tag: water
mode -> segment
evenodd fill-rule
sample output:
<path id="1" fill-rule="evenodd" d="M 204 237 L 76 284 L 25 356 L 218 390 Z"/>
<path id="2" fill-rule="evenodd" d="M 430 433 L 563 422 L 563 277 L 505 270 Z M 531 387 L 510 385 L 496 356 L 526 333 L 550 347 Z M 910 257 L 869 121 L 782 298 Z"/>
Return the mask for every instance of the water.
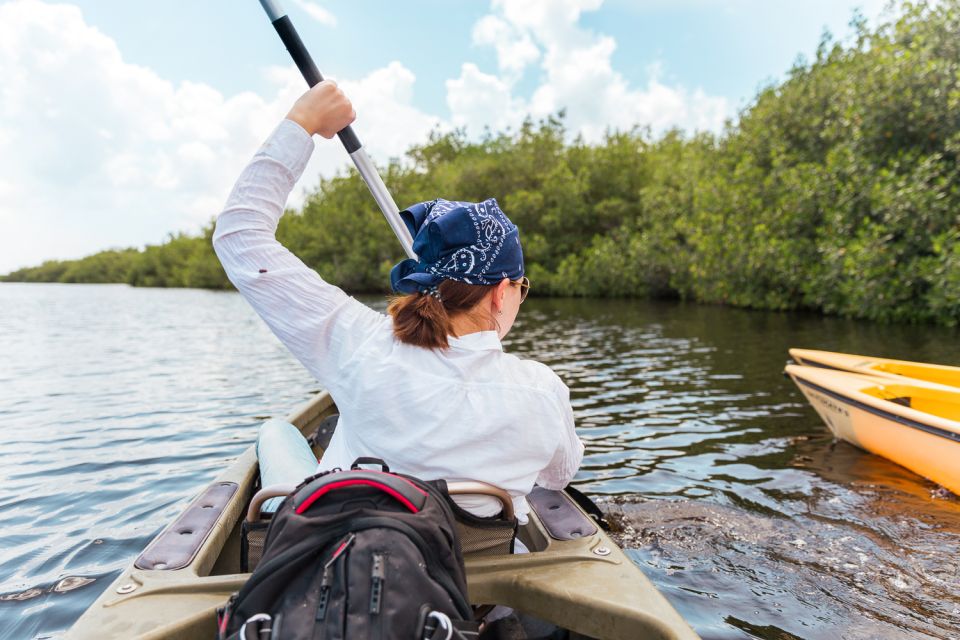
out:
<path id="1" fill-rule="evenodd" d="M 576 483 L 621 517 L 632 557 L 704 638 L 954 638 L 960 628 L 960 502 L 904 469 L 832 439 L 796 389 L 780 375 L 788 347 L 799 346 L 949 363 L 960 363 L 960 334 L 954 329 L 879 326 L 802 314 L 777 314 L 669 303 L 530 299 L 506 345 L 509 350 L 547 363 L 567 381 L 587 455 Z M 205 483 L 252 442 L 260 420 L 283 414 L 318 388 L 236 294 L 190 290 L 153 290 L 111 285 L 4 285 L 0 285 L 0 470 L 0 638 L 55 637 L 67 627 Z"/>

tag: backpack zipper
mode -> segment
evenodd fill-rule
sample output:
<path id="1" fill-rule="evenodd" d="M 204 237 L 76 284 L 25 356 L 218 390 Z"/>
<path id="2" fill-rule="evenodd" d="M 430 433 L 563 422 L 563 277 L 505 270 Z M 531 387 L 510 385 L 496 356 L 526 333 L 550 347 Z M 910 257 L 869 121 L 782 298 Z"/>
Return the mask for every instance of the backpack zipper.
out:
<path id="1" fill-rule="evenodd" d="M 385 575 L 384 558 L 383 554 L 375 553 L 372 557 L 371 582 L 371 590 L 370 607 L 369 612 L 372 614 L 379 614 L 381 607 L 381 602 Z"/>
<path id="2" fill-rule="evenodd" d="M 324 621 L 329 602 L 329 598 L 331 587 L 331 582 L 330 577 L 331 571 L 326 567 L 323 568 L 318 604 L 315 617 L 315 621 Z"/>
<path id="3" fill-rule="evenodd" d="M 319 599 L 315 619 L 317 621 L 321 621 L 325 619 L 326 614 L 329 603 L 329 599 L 332 586 L 333 565 L 356 539 L 355 533 L 350 533 L 339 545 L 331 557 L 324 565 L 322 570 Z"/>
<path id="4" fill-rule="evenodd" d="M 439 563 L 435 552 L 411 526 L 393 519 L 380 516 L 364 517 L 343 523 L 327 533 L 328 539 L 351 530 L 357 531 L 374 527 L 383 527 L 396 529 L 408 535 L 427 561 L 427 573 L 443 586 L 465 618 L 472 615 L 472 609 L 456 587 L 452 578 L 445 570 L 438 572 L 431 570 L 432 561 Z M 250 598 L 264 580 L 274 572 L 276 567 L 283 567 L 294 559 L 301 560 L 311 552 L 318 549 L 317 541 L 307 539 L 264 562 L 258 567 L 258 571 L 249 579 L 238 594 Z M 327 597 L 329 605 L 329 591 Z"/>
<path id="5" fill-rule="evenodd" d="M 380 516 L 369 516 L 355 521 L 352 526 L 355 531 L 370 528 L 390 528 L 404 533 L 407 537 L 418 549 L 425 560 L 427 573 L 445 589 L 459 610 L 461 616 L 468 620 L 473 614 L 471 606 L 456 586 L 452 577 L 442 566 L 436 553 L 413 527 L 399 520 Z"/>

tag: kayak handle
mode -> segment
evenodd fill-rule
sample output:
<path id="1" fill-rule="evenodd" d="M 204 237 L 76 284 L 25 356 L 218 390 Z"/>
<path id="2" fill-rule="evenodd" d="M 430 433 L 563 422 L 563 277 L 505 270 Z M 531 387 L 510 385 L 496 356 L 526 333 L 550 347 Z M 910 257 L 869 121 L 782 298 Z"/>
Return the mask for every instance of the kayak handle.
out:
<path id="1" fill-rule="evenodd" d="M 397 205 L 352 127 L 348 125 L 337 134 L 381 211 L 409 258 L 418 259 L 412 245 L 413 241 L 412 236 L 400 217 Z M 267 14 L 276 31 L 308 85 L 312 87 L 323 81 L 323 77 L 306 48 L 290 19 L 275 0 L 260 0 L 261 5 Z"/>
<path id="2" fill-rule="evenodd" d="M 295 491 L 298 486 L 290 484 L 278 484 L 265 487 L 258 491 L 251 500 L 246 517 L 246 521 L 250 523 L 259 521 L 261 517 L 261 510 L 262 506 L 267 500 L 278 497 L 286 497 Z"/>
<path id="3" fill-rule="evenodd" d="M 502 509 L 502 516 L 504 519 L 511 520 L 515 517 L 513 500 L 509 493 L 502 489 L 493 485 L 477 481 L 453 481 L 447 483 L 447 492 L 450 496 L 461 495 L 481 495 L 494 497 L 500 502 Z"/>

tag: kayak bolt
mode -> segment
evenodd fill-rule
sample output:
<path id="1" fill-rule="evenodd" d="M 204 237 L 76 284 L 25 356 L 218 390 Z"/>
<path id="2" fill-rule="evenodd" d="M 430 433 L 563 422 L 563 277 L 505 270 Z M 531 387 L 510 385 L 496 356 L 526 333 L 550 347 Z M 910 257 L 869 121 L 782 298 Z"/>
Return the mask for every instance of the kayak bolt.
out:
<path id="1" fill-rule="evenodd" d="M 115 591 L 119 594 L 127 594 L 133 592 L 137 587 L 137 585 L 133 583 L 127 583 L 118 587 Z"/>
<path id="2" fill-rule="evenodd" d="M 611 551 L 608 547 L 603 546 L 599 546 L 593 550 L 593 554 L 600 556 L 606 556 L 610 555 Z"/>

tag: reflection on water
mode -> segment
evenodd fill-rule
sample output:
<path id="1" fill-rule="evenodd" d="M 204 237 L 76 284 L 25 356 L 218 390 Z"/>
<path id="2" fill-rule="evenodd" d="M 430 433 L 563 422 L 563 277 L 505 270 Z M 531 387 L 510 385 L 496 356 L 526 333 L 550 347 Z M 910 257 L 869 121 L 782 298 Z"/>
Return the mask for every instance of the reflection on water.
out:
<path id="1" fill-rule="evenodd" d="M 960 626 L 959 560 L 960 502 L 931 495 L 932 485 L 896 465 L 833 440 L 790 382 L 780 375 L 788 346 L 799 346 L 941 362 L 960 362 L 958 332 L 921 327 L 883 327 L 809 315 L 764 313 L 669 303 L 530 299 L 505 347 L 551 365 L 568 384 L 587 454 L 577 483 L 622 516 L 631 555 L 705 638 L 950 638 Z M 314 382 L 265 329 L 236 294 L 183 290 L 142 290 L 119 286 L 0 285 L 0 452 L 5 490 L 0 495 L 0 638 L 46 637 L 66 628 L 207 480 L 249 445 L 263 416 L 282 415 L 316 388 Z"/>

